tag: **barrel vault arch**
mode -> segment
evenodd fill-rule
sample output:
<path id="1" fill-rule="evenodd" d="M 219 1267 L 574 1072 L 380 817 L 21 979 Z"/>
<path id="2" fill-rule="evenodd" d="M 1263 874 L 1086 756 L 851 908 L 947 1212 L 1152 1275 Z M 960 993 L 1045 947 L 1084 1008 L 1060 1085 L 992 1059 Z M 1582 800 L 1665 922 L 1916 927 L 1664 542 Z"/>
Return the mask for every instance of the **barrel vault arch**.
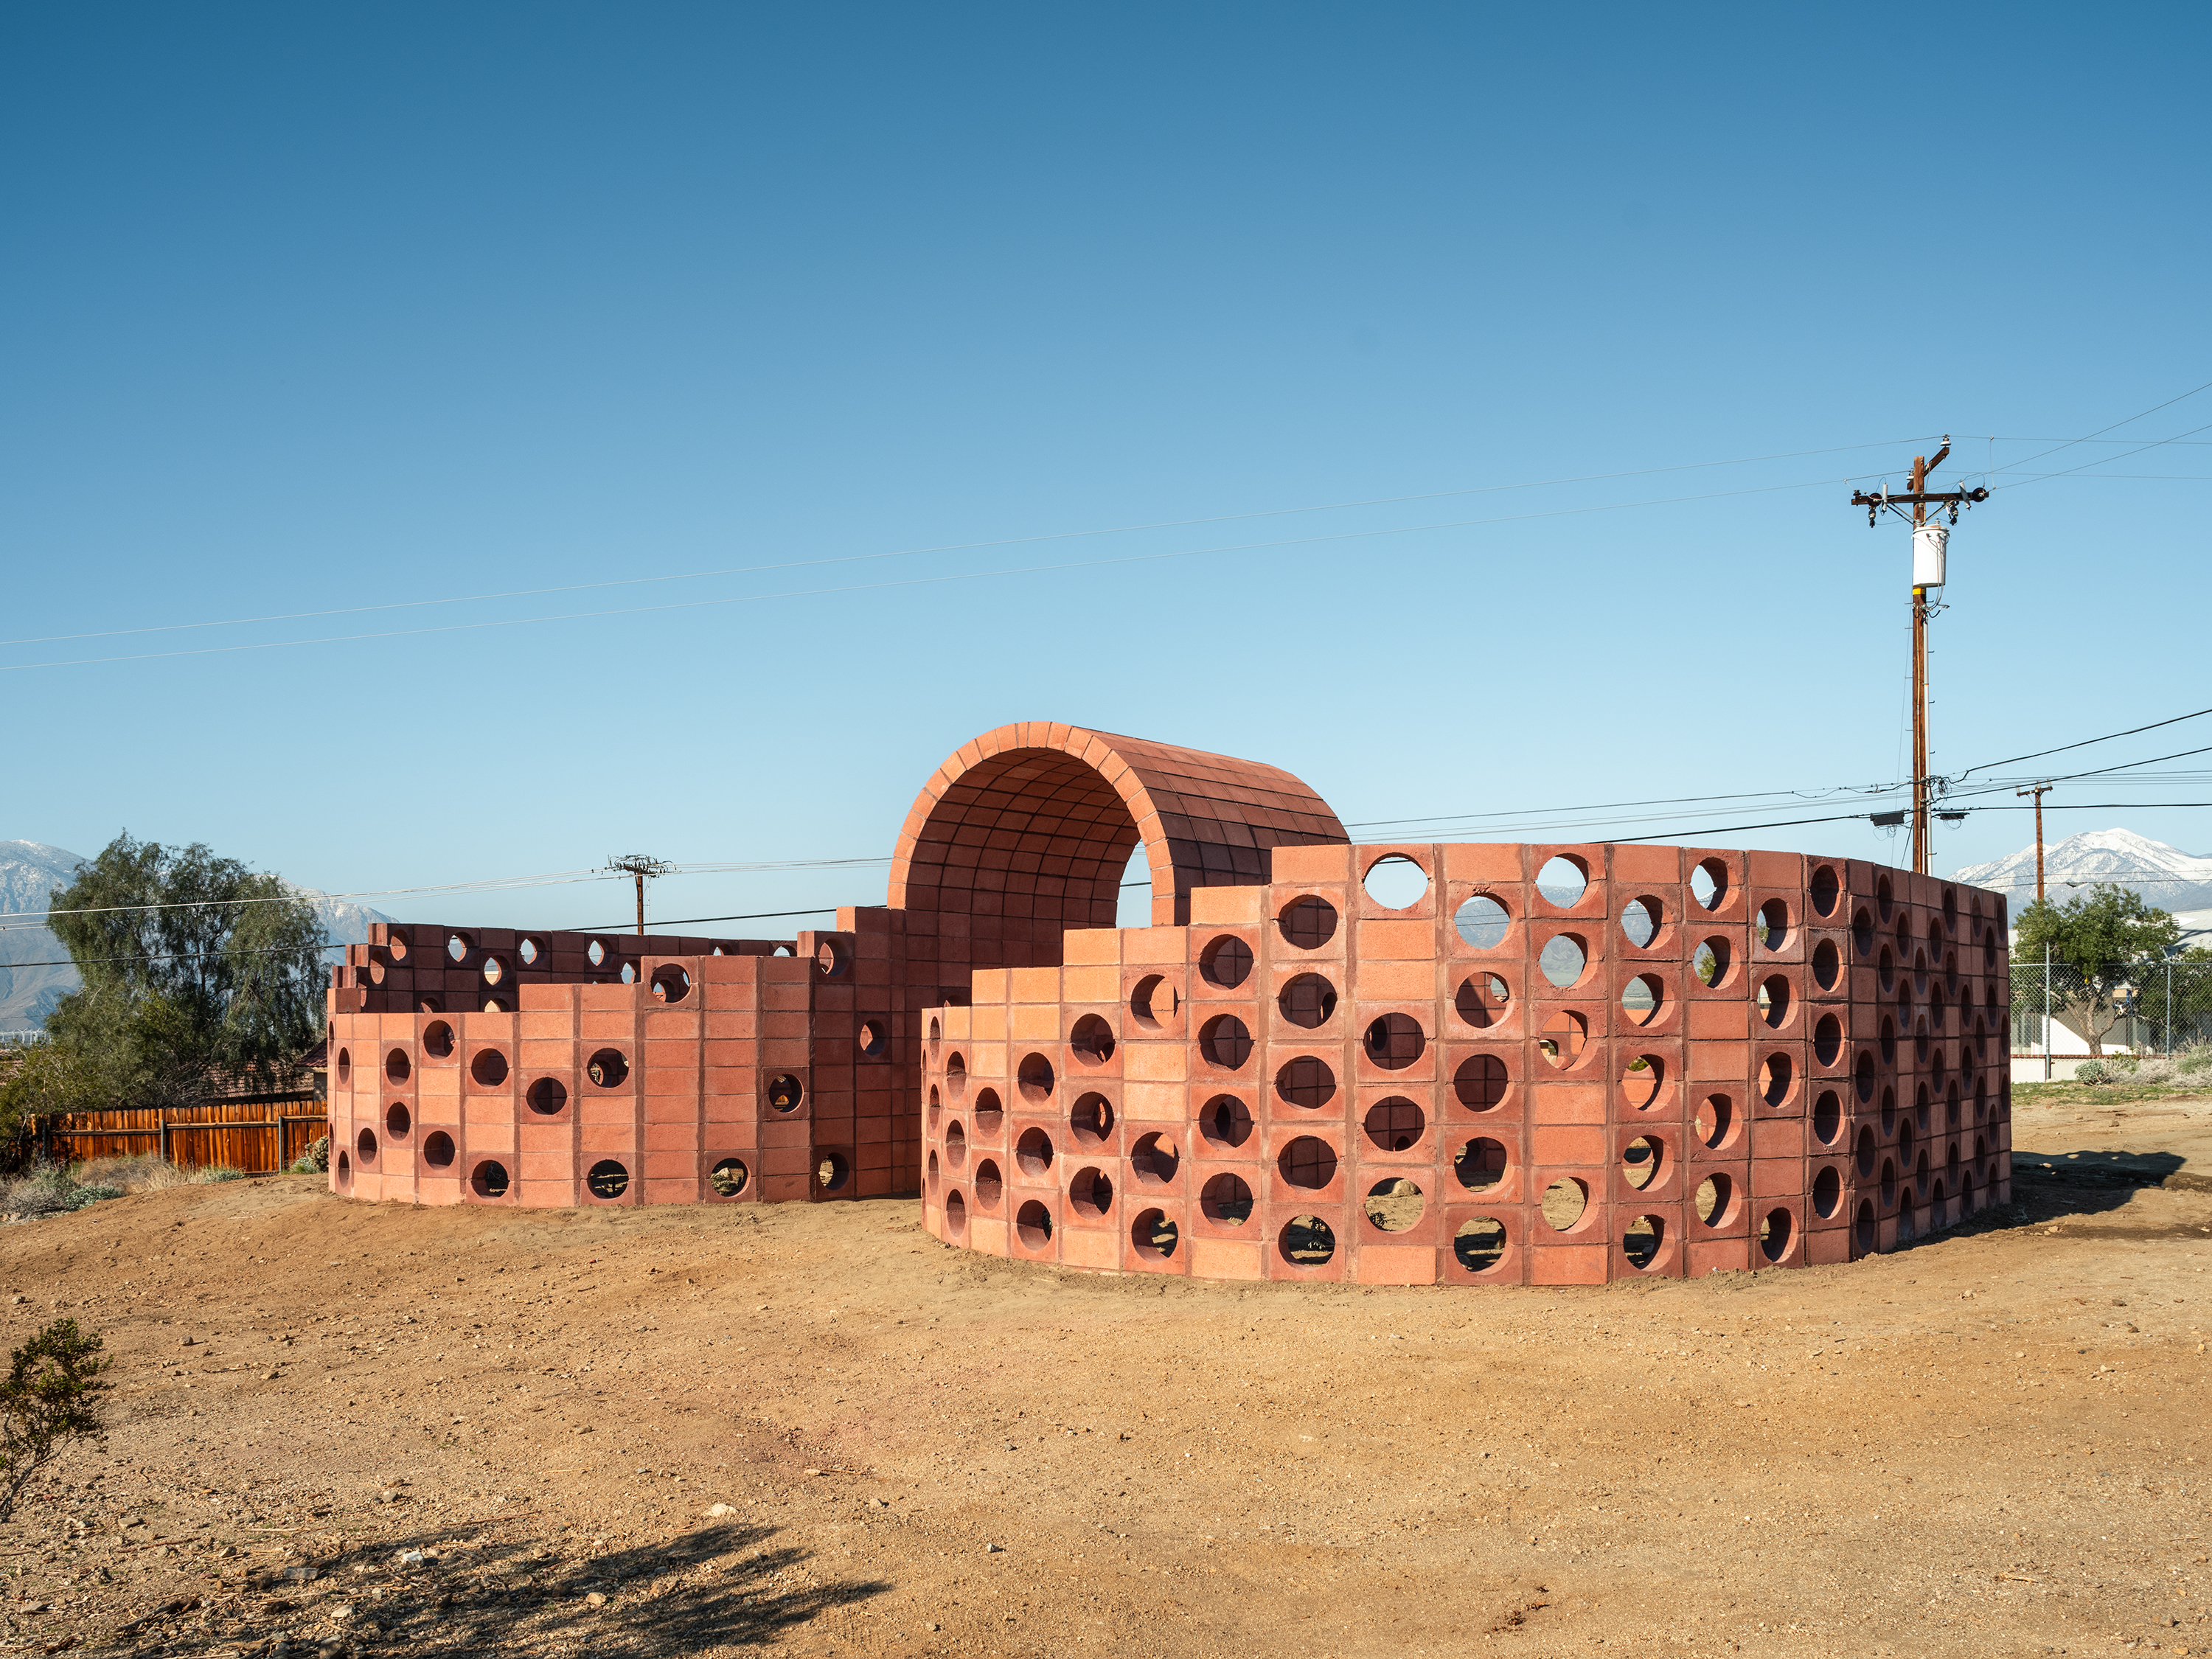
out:
<path id="1" fill-rule="evenodd" d="M 1334 810 L 1298 778 L 1274 766 L 1060 724 L 1023 721 L 981 735 L 949 757 L 924 787 L 902 826 L 893 859 L 887 902 L 896 909 L 1025 918 L 1073 929 L 1115 926 L 1121 878 L 1132 850 L 1142 842 L 1152 878 L 1153 925 L 1187 923 L 1189 890 L 1204 885 L 1258 884 L 1268 879 L 1268 848 L 1348 842 Z"/>

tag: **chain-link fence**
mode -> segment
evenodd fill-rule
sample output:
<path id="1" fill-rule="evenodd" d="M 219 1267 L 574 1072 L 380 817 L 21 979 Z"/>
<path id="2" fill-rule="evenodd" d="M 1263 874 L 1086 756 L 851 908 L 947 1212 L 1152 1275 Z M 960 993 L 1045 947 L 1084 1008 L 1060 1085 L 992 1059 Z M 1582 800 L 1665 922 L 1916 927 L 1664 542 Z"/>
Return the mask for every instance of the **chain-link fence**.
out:
<path id="1" fill-rule="evenodd" d="M 2028 960 L 2016 955 L 2010 963 L 2012 1049 L 2014 1054 L 2079 1054 L 2094 1051 L 2166 1056 L 2212 1043 L 2212 963 L 2161 959 L 2113 965 L 2094 976 L 2063 961 Z"/>

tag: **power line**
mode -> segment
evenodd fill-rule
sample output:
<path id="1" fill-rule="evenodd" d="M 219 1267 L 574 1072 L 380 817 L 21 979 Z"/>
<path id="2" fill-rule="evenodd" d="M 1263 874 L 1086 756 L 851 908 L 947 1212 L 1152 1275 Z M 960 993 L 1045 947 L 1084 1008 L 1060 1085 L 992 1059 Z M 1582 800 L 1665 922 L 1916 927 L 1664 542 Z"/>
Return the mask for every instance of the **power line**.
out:
<path id="1" fill-rule="evenodd" d="M 2085 437 L 2068 441 L 2014 465 L 2025 465 L 2080 444 L 2091 441 L 2117 429 L 2212 388 L 2212 380 L 2202 385 L 2133 416 L 2115 422 Z"/>
<path id="2" fill-rule="evenodd" d="M 2173 439 L 2164 439 L 2149 443 L 2117 456 L 2088 462 L 2054 473 L 2038 475 L 2008 483 L 2004 488 L 2017 488 L 2057 477 L 2067 477 L 2081 473 L 2090 468 L 2123 459 L 2177 441 Z M 2191 437 L 2200 432 L 2212 430 L 2212 422 L 2178 436 L 2184 438 Z"/>
<path id="3" fill-rule="evenodd" d="M 1955 776 L 1961 781 L 1975 772 L 1990 770 L 1996 767 L 2014 764 L 2028 759 L 2038 758 L 2132 735 L 2212 714 L 2211 708 L 2139 726 L 2033 753 L 2016 756 L 1997 762 L 1985 763 L 1967 769 Z"/>

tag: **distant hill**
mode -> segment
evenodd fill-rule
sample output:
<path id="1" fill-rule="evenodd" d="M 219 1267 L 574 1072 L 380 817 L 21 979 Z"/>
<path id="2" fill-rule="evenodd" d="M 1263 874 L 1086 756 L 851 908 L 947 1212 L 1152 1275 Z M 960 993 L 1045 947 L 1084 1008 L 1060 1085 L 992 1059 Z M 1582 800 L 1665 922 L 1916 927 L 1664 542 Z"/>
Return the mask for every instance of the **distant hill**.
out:
<path id="1" fill-rule="evenodd" d="M 2081 832 L 2045 847 L 2046 893 L 2055 902 L 2072 896 L 2095 883 L 2111 883 L 2136 891 L 2147 902 L 2169 912 L 2212 908 L 2212 857 L 2191 854 L 2123 829 Z M 2014 911 L 2035 896 L 2035 855 L 2033 845 L 2005 858 L 1956 871 L 1955 880 L 2008 893 Z"/>
<path id="2" fill-rule="evenodd" d="M 0 912 L 8 913 L 0 921 L 0 1031 L 39 1028 L 61 999 L 80 987 L 76 969 L 67 964 L 67 950 L 45 925 L 30 921 L 23 914 L 43 915 L 53 890 L 70 884 L 77 865 L 86 861 L 81 855 L 45 843 L 0 840 Z M 325 938 L 336 945 L 366 939 L 369 923 L 391 920 L 380 912 L 346 901 L 328 899 L 313 889 L 294 888 L 313 902 L 324 923 Z"/>

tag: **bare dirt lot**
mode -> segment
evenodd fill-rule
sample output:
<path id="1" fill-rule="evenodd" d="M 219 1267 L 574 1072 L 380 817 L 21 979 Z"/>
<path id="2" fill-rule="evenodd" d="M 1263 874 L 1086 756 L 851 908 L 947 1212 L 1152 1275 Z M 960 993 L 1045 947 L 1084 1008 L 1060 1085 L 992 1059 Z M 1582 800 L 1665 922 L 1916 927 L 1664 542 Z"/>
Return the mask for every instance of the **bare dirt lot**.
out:
<path id="1" fill-rule="evenodd" d="M 2014 1207 L 1886 1258 L 1844 1267 L 1562 1291 L 1388 1290 L 1091 1278 L 949 1252 L 921 1231 L 909 1202 L 574 1214 L 372 1207 L 332 1198 L 308 1176 L 175 1188 L 0 1230 L 0 1301 L 11 1344 L 64 1312 L 104 1334 L 119 1362 L 110 1443 L 76 1453 L 1 1534 L 6 1650 L 204 1653 L 1232 1655 L 2099 1653 L 2207 1651 L 2212 1102 L 2022 1107 Z"/>

